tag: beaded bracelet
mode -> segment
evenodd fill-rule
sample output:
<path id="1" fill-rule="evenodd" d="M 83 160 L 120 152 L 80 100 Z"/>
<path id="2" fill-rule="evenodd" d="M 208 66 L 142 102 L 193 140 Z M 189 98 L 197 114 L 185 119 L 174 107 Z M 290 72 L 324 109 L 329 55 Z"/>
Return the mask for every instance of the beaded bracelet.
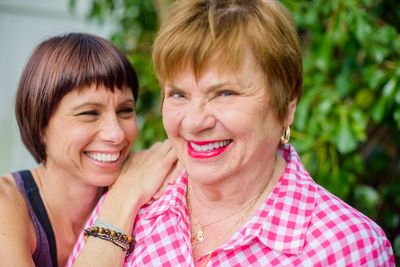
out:
<path id="1" fill-rule="evenodd" d="M 102 239 L 103 240 L 109 241 L 119 247 L 125 252 L 126 251 L 128 256 L 132 251 L 136 242 L 135 241 L 133 237 L 129 236 L 118 231 L 115 231 L 107 228 L 96 226 L 92 226 L 92 227 L 85 229 L 84 232 L 85 239 L 86 239 L 90 236 L 91 236 Z"/>
<path id="2" fill-rule="evenodd" d="M 107 223 L 99 219 L 96 219 L 92 226 L 93 227 L 95 226 L 100 227 L 107 228 L 116 232 L 120 232 L 122 233 L 123 231 L 113 225 Z"/>

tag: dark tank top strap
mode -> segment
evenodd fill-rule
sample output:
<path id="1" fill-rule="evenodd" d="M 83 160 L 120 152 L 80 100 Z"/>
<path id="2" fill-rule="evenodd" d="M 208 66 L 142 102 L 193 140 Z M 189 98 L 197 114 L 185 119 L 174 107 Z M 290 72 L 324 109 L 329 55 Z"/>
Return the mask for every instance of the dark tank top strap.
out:
<path id="1" fill-rule="evenodd" d="M 19 172 L 23 180 L 25 189 L 26 192 L 32 207 L 42 227 L 46 234 L 49 245 L 50 253 L 52 261 L 54 267 L 57 267 L 57 254 L 55 238 L 54 233 L 43 202 L 41 197 L 37 186 L 30 171 L 28 170 Z"/>

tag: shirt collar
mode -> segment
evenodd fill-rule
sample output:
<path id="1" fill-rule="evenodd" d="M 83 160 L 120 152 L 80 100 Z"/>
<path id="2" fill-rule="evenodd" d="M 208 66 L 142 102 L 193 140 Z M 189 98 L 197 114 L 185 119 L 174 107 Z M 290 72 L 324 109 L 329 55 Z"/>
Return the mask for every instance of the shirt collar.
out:
<path id="1" fill-rule="evenodd" d="M 290 145 L 285 145 L 281 151 L 283 157 L 287 163 L 284 173 L 273 190 L 257 213 L 237 235 L 227 245 L 232 247 L 244 242 L 257 238 L 266 246 L 274 250 L 287 254 L 297 254 L 301 252 L 305 244 L 306 235 L 316 203 L 316 194 L 317 186 L 304 168 L 295 149 Z"/>
<path id="2" fill-rule="evenodd" d="M 187 179 L 187 174 L 184 169 L 179 175 L 174 184 L 168 185 L 165 191 L 161 197 L 157 200 L 148 205 L 146 205 L 139 210 L 138 217 L 145 219 L 149 219 L 160 215 L 168 211 L 172 211 L 178 213 L 183 214 L 187 213 L 186 205 L 186 201 Z"/>

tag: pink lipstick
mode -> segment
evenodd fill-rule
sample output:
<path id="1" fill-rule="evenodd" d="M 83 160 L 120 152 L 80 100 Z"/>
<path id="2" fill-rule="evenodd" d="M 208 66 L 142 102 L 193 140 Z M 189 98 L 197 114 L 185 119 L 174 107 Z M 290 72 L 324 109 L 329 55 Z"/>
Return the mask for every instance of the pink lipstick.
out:
<path id="1" fill-rule="evenodd" d="M 190 156 L 197 159 L 206 159 L 218 156 L 219 155 L 226 151 L 230 143 L 232 143 L 232 140 L 223 140 L 219 141 L 188 141 L 187 143 L 187 147 L 189 156 Z"/>

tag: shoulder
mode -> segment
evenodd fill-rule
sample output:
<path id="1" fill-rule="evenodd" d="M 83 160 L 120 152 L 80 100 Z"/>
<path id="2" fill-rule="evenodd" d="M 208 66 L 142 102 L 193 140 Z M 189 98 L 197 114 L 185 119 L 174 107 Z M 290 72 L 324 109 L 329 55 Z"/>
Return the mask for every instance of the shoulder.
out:
<path id="1" fill-rule="evenodd" d="M 4 220 L 9 221 L 13 218 L 17 221 L 29 219 L 29 212 L 24 198 L 21 192 L 17 186 L 11 174 L 0 176 L 0 226 Z"/>
<path id="2" fill-rule="evenodd" d="M 0 176 L 0 205 L 5 204 L 4 201 L 7 202 L 11 202 L 16 204 L 20 201 L 22 196 L 11 174 L 8 174 Z"/>
<path id="3" fill-rule="evenodd" d="M 368 230 L 374 238 L 384 234 L 381 228 L 372 220 L 345 202 L 322 187 L 317 185 L 317 199 L 315 208 L 314 213 L 314 219 L 323 223 L 329 224 L 334 229 L 346 226 L 350 228 L 354 231 Z"/>
<path id="4" fill-rule="evenodd" d="M 287 183 L 286 188 L 293 188 L 294 193 L 288 195 L 290 196 L 292 205 L 296 203 L 296 210 L 300 207 L 306 207 L 302 212 L 301 217 L 295 217 L 305 219 L 304 238 L 305 236 L 304 255 L 310 256 L 325 260 L 326 265 L 330 265 L 335 262 L 339 265 L 352 265 L 356 266 L 365 265 L 366 261 L 374 266 L 393 266 L 394 261 L 392 248 L 382 229 L 373 221 L 369 218 L 326 190 L 315 182 L 304 168 L 294 148 L 290 146 L 285 146 L 283 150 L 283 155 L 287 163 L 287 167 L 285 171 L 285 175 Z M 304 201 L 293 202 L 293 199 L 299 199 Z"/>
<path id="5" fill-rule="evenodd" d="M 0 176 L 0 243 L 10 247 L 11 246 L 30 247 L 34 242 L 34 231 L 33 226 L 25 200 L 18 188 L 11 174 Z M 5 251 L 3 246 L 0 244 L 1 250 Z"/>
<path id="6" fill-rule="evenodd" d="M 323 188 L 319 186 L 317 188 L 317 199 L 310 226 L 308 238 L 320 244 L 322 248 L 334 254 L 339 255 L 344 259 L 348 257 L 358 259 L 360 264 L 364 260 L 368 262 L 382 263 L 376 266 L 391 266 L 383 264 L 393 260 L 393 254 L 391 246 L 383 230 L 372 220 Z"/>
<path id="7" fill-rule="evenodd" d="M 0 211 L 3 211 L 3 209 L 15 208 L 19 208 L 17 209 L 22 212 L 24 211 L 28 211 L 27 208 L 26 202 L 24 197 L 17 185 L 16 182 L 13 177 L 12 174 L 8 174 L 0 176 L 0 207 L 1 207 Z"/>

